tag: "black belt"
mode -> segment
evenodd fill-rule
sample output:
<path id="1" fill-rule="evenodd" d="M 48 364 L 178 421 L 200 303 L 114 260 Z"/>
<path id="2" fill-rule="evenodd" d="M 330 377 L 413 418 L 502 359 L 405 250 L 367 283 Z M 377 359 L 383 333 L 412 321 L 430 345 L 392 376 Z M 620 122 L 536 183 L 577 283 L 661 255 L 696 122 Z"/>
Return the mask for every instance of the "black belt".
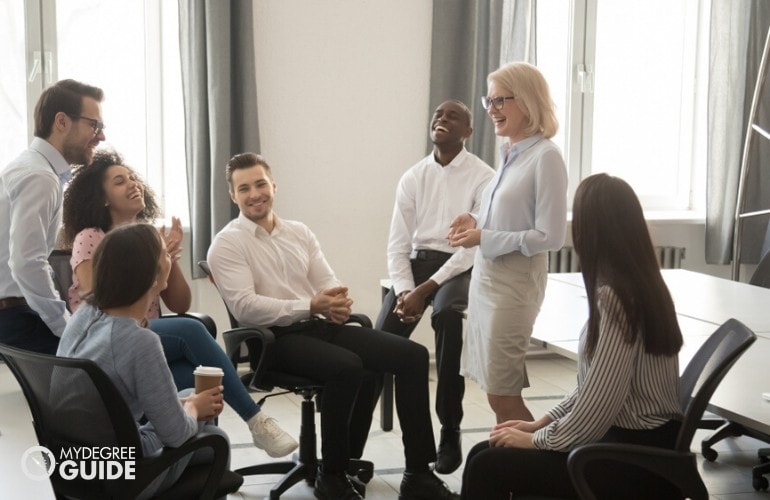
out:
<path id="1" fill-rule="evenodd" d="M 27 300 L 23 297 L 8 297 L 0 299 L 0 310 L 10 309 L 10 308 L 27 305 Z"/>
<path id="2" fill-rule="evenodd" d="M 412 252 L 411 259 L 420 260 L 446 259 L 447 259 L 453 255 L 450 253 L 431 250 L 417 250 Z"/>

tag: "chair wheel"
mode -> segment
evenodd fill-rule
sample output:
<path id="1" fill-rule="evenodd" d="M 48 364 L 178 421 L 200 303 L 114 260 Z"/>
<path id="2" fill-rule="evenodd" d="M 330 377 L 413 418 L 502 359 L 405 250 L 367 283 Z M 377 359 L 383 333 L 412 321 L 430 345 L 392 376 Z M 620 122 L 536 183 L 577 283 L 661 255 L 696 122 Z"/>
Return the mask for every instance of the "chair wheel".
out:
<path id="1" fill-rule="evenodd" d="M 757 491 L 763 490 L 767 490 L 769 485 L 768 483 L 768 479 L 763 476 L 758 476 L 760 477 L 754 477 L 752 478 L 752 482 L 753 488 Z"/>
<path id="2" fill-rule="evenodd" d="M 716 460 L 718 456 L 718 452 L 706 445 L 702 445 L 702 447 L 701 451 L 703 456 L 707 461 L 712 462 Z"/>

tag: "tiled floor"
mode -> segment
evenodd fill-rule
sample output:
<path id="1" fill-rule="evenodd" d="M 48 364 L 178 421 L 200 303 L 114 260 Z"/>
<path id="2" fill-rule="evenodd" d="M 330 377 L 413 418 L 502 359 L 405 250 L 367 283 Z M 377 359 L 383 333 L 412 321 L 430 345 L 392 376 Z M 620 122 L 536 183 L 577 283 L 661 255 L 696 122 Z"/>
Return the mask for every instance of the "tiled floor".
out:
<path id="1" fill-rule="evenodd" d="M 47 482 L 32 482 L 20 472 L 20 458 L 24 451 L 35 443 L 28 410 L 20 391 L 8 369 L 4 364 L 0 364 L 0 499 L 46 499 L 54 497 Z M 756 448 L 765 445 L 749 438 L 738 438 L 718 443 L 719 459 L 713 463 L 698 459 L 702 475 L 713 499 L 770 499 L 770 493 L 752 491 L 750 469 L 756 462 Z M 377 413 L 364 458 L 375 462 L 375 475 L 367 489 L 367 500 L 396 500 L 403 467 L 403 451 L 397 418 L 393 432 L 382 432 L 379 427 L 379 411 Z M 536 416 L 548 409 L 573 387 L 575 378 L 575 363 L 564 358 L 549 356 L 535 356 L 528 360 L 528 369 L 532 386 L 525 394 L 529 407 Z M 465 451 L 486 437 L 493 421 L 485 396 L 473 383 L 468 383 L 465 401 L 465 418 L 463 424 L 463 447 Z M 234 468 L 270 460 L 265 454 L 251 445 L 250 435 L 244 423 L 228 407 L 221 419 L 221 424 L 227 431 L 233 444 L 232 464 Z M 299 431 L 299 397 L 291 395 L 271 398 L 265 406 L 266 412 L 279 420 L 281 426 L 296 437 Z M 239 492 L 228 497 L 232 499 L 266 499 L 275 476 L 247 477 Z M 286 500 L 313 499 L 313 491 L 302 482 L 292 488 L 281 497 Z M 454 489 L 459 490 L 462 468 L 455 473 L 441 477 Z M 708 431 L 699 431 L 694 442 L 693 450 L 698 450 L 700 441 Z M 434 419 L 434 430 L 438 432 L 438 424 Z M 434 376 L 430 384 L 435 391 Z"/>

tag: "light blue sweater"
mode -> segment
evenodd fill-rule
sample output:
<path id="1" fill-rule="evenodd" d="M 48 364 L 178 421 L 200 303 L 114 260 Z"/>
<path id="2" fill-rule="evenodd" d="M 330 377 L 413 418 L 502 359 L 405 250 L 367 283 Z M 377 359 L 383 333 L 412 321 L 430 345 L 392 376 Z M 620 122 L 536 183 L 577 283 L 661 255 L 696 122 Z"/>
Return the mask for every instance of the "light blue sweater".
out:
<path id="1" fill-rule="evenodd" d="M 65 357 L 84 358 L 94 361 L 109 377 L 116 386 L 126 402 L 139 429 L 144 455 L 149 456 L 159 452 L 164 446 L 177 447 L 196 434 L 198 427 L 196 420 L 184 411 L 165 359 L 159 338 L 153 331 L 140 327 L 133 318 L 111 316 L 88 304 L 83 304 L 68 322 L 62 335 L 57 355 Z M 142 426 L 138 423 L 143 414 L 150 422 Z"/>

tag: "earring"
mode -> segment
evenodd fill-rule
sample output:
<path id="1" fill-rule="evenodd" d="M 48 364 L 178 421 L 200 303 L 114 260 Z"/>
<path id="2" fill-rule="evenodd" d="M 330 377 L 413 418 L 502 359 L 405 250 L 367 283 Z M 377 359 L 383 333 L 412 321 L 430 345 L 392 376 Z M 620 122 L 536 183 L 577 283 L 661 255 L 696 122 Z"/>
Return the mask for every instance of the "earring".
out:
<path id="1" fill-rule="evenodd" d="M 104 205 L 106 207 L 110 206 L 109 205 L 109 203 L 107 200 Z"/>

